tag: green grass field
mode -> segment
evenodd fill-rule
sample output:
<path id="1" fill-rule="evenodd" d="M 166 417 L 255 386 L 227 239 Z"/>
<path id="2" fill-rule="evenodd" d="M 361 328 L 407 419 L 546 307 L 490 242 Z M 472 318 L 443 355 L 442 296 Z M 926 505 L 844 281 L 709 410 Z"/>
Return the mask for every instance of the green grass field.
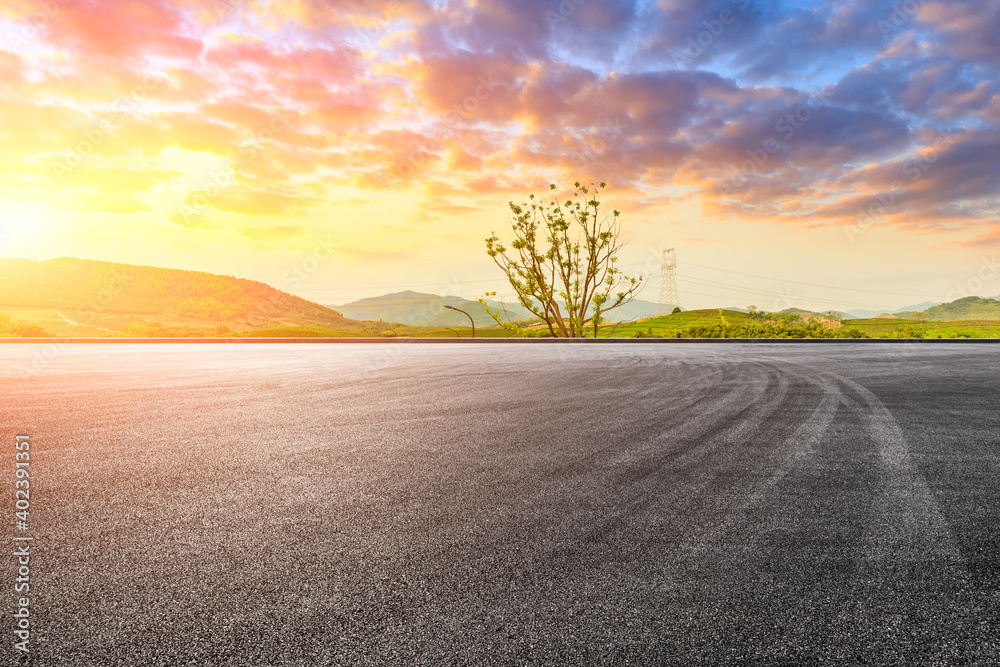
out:
<path id="1" fill-rule="evenodd" d="M 1000 321 L 992 320 L 931 321 L 874 318 L 876 319 L 847 320 L 843 322 L 844 326 L 857 328 L 871 337 L 880 337 L 885 334 L 890 334 L 899 327 L 911 327 L 925 330 L 925 337 L 932 338 L 940 337 L 945 338 L 965 337 L 982 338 L 995 338 L 1000 337 Z"/>
<path id="2" fill-rule="evenodd" d="M 745 314 L 738 311 L 713 309 L 709 310 L 695 310 L 623 324 L 602 326 L 601 337 L 624 338 L 633 338 L 638 332 L 646 332 L 651 329 L 654 335 L 670 335 L 696 325 L 735 324 L 746 323 L 753 321 Z"/>

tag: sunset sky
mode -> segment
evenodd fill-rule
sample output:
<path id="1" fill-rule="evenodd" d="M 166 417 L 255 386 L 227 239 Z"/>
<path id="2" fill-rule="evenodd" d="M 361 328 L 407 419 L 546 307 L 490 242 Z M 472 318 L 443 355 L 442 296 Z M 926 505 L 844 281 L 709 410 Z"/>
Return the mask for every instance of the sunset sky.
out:
<path id="1" fill-rule="evenodd" d="M 508 201 L 576 180 L 607 181 L 606 202 L 622 211 L 629 243 L 621 262 L 631 273 L 654 276 L 641 298 L 658 299 L 657 256 L 662 248 L 678 248 L 681 303 L 686 307 L 757 305 L 762 308 L 886 308 L 971 294 L 1000 295 L 1000 266 L 992 263 L 1000 238 L 1000 7 L 995 1 L 559 0 L 143 0 L 0 0 L 0 255 L 40 259 L 69 256 L 200 270 L 256 279 L 324 304 L 406 289 L 474 298 L 489 289 L 510 295 L 483 249 L 490 231 L 510 236 Z"/>

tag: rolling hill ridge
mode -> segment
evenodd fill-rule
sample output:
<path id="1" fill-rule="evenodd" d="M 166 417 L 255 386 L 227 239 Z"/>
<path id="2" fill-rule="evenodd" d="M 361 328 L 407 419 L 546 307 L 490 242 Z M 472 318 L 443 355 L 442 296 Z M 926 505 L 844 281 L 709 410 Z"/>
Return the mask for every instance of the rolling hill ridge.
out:
<path id="1" fill-rule="evenodd" d="M 971 296 L 959 299 L 952 302 L 936 305 L 926 309 L 921 313 L 924 319 L 936 321 L 971 320 L 1000 320 L 1000 299 Z"/>
<path id="2" fill-rule="evenodd" d="M 276 289 L 261 282 L 209 273 L 69 258 L 45 260 L 0 259 L 0 309 L 52 309 L 60 313 L 67 312 L 76 319 L 88 315 L 112 316 L 119 323 L 130 319 L 185 322 L 191 325 L 224 325 L 231 329 L 260 328 L 288 325 L 321 327 L 348 331 L 362 327 L 362 323 L 347 318 L 337 311 Z M 109 325 L 107 330 L 114 331 L 117 327 Z"/>

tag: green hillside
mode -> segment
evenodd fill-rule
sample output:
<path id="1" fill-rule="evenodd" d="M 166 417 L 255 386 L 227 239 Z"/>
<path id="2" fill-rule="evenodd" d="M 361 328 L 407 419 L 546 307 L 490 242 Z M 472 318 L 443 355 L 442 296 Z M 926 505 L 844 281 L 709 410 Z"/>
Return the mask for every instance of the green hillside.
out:
<path id="1" fill-rule="evenodd" d="M 0 259 L 0 310 L 45 327 L 60 335 L 110 335 L 137 324 L 185 327 L 202 330 L 224 327 L 233 331 L 291 325 L 310 326 L 347 331 L 367 329 L 365 324 L 347 318 L 337 311 L 278 290 L 260 282 L 208 273 L 66 258 L 43 261 Z"/>
<path id="2" fill-rule="evenodd" d="M 1000 320 L 1000 300 L 972 296 L 959 299 L 950 303 L 942 304 L 929 308 L 922 313 L 923 319 L 939 321 L 976 320 Z"/>

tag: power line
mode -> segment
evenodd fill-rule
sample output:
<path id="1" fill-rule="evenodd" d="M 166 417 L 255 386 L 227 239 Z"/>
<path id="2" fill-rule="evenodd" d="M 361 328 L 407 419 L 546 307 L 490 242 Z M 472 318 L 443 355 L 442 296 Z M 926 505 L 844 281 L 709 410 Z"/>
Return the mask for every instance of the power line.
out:
<path id="1" fill-rule="evenodd" d="M 843 301 L 824 297 L 817 297 L 805 295 L 783 295 L 779 293 L 750 289 L 719 282 L 702 279 L 694 279 L 680 278 L 681 282 L 688 282 L 692 284 L 710 287 L 717 287 L 733 291 L 738 291 L 760 296 L 779 296 L 811 301 L 815 301 L 833 304 L 860 307 L 874 308 L 876 309 L 883 308 L 886 306 Z"/>
<path id="2" fill-rule="evenodd" d="M 696 266 L 707 269 L 762 279 L 821 288 L 848 291 L 859 292 L 890 296 L 901 296 L 921 298 L 926 298 L 926 294 L 919 295 L 915 294 L 888 292 L 839 287 L 801 282 L 772 277 L 764 276 L 725 269 L 698 264 L 691 262 L 686 262 L 686 265 Z"/>
<path id="3" fill-rule="evenodd" d="M 799 305 L 794 307 L 800 307 L 802 303 L 814 302 L 847 309 L 860 307 L 879 310 L 888 310 L 888 307 L 871 304 L 838 301 L 829 299 L 812 297 L 803 295 L 783 295 L 779 293 L 770 293 L 762 291 L 739 290 L 756 297 L 780 297 L 788 303 L 788 307 L 793 307 L 792 301 Z M 710 296 L 717 299 L 722 298 L 734 299 L 731 294 L 708 294 L 700 293 L 701 296 Z M 718 288 L 734 290 L 738 288 Z M 713 288 L 713 285 L 701 285 Z M 685 289 L 686 293 L 695 293 Z"/>
<path id="4" fill-rule="evenodd" d="M 729 295 L 711 294 L 703 293 L 686 289 L 685 290 L 685 294 L 689 294 L 717 299 L 729 298 Z M 705 309 L 693 309 L 696 310 L 716 310 L 719 308 L 707 308 Z M 808 300 L 803 298 L 802 300 Z"/>

